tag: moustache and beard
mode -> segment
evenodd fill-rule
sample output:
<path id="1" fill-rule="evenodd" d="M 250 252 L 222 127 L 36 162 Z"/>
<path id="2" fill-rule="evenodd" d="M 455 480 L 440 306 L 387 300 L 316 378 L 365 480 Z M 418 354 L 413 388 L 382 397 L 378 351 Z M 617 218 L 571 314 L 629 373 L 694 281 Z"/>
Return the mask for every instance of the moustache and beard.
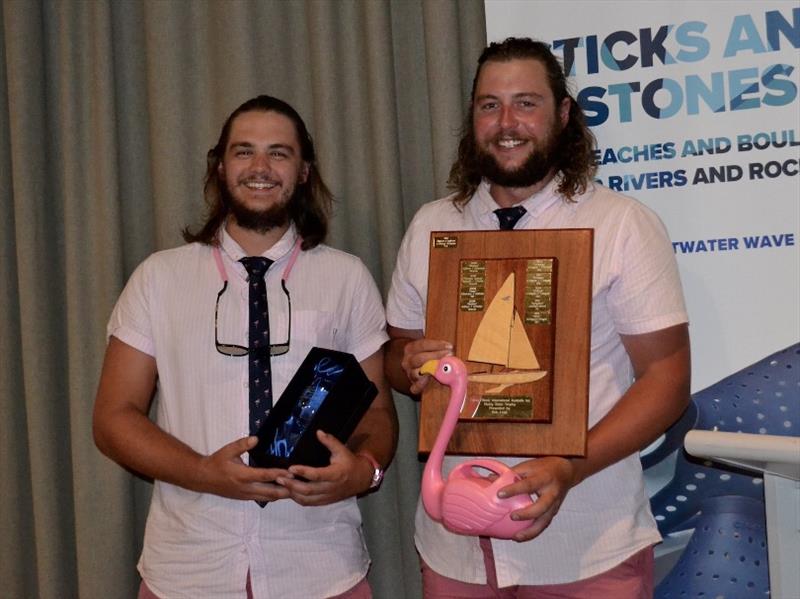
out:
<path id="1" fill-rule="evenodd" d="M 227 207 L 239 226 L 263 234 L 273 229 L 285 226 L 291 218 L 291 208 L 299 199 L 298 185 L 281 192 L 280 201 L 275 203 L 264 209 L 254 209 L 249 207 L 233 193 L 227 181 L 223 177 L 220 181 L 220 190 L 222 202 Z"/>
<path id="2" fill-rule="evenodd" d="M 553 170 L 557 170 L 563 155 L 562 133 L 563 129 L 559 122 L 555 121 L 545 137 L 539 143 L 535 143 L 524 163 L 513 169 L 507 169 L 501 166 L 493 155 L 475 141 L 474 162 L 477 172 L 484 178 L 501 187 L 516 188 L 523 188 L 532 186 L 540 182 Z M 514 137 L 502 132 L 496 135 L 489 143 L 495 143 L 503 138 Z"/>

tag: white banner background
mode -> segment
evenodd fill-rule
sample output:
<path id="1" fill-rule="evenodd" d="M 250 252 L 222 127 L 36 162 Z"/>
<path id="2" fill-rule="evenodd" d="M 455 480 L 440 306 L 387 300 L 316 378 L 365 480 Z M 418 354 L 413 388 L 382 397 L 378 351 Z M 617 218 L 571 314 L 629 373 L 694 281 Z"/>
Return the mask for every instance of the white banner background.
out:
<path id="1" fill-rule="evenodd" d="M 568 59 L 574 93 L 584 96 L 583 106 L 598 141 L 599 179 L 608 186 L 639 199 L 657 211 L 665 223 L 675 246 L 690 315 L 693 359 L 693 391 L 700 390 L 778 350 L 800 340 L 800 181 L 797 170 L 800 151 L 800 9 L 797 2 L 696 2 L 520 1 L 486 0 L 487 35 L 490 42 L 510 36 L 528 36 L 552 44 L 559 40 L 574 40 L 556 44 L 556 54 Z M 602 50 L 605 40 L 616 40 L 604 58 Z M 748 145 L 755 137 L 766 146 L 760 150 Z"/>

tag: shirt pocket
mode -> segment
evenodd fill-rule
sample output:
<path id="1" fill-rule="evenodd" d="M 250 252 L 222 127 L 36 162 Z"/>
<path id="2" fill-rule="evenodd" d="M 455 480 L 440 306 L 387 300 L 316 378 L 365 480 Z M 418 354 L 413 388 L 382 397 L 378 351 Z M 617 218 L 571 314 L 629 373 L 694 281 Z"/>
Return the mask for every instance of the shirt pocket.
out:
<path id="1" fill-rule="evenodd" d="M 271 360 L 273 373 L 273 388 L 276 392 L 276 398 L 292 377 L 309 352 L 314 346 L 329 349 L 339 349 L 337 345 L 341 340 L 341 335 L 337 328 L 337 323 L 333 312 L 314 310 L 294 310 L 292 316 L 291 329 L 288 354 L 281 356 L 273 356 Z M 285 381 L 283 385 L 278 382 Z"/>
<path id="2" fill-rule="evenodd" d="M 340 336 L 335 319 L 335 314 L 330 312 L 311 310 L 297 310 L 292 317 L 292 326 L 290 346 L 290 351 L 300 350 L 301 355 L 305 356 L 314 346 L 330 349 L 338 349 L 337 344 L 340 340 Z"/>

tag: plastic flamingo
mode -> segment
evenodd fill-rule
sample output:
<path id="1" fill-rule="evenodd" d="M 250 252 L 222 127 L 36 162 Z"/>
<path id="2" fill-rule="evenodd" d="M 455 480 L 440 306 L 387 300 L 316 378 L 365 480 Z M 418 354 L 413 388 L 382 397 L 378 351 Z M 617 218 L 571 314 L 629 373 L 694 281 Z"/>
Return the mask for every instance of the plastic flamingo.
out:
<path id="1" fill-rule="evenodd" d="M 524 508 L 532 504 L 530 495 L 517 495 L 503 499 L 497 497 L 498 490 L 520 479 L 519 475 L 506 465 L 496 460 L 486 459 L 477 459 L 464 462 L 452 470 L 445 481 L 442 475 L 442 463 L 446 447 L 455 428 L 461 408 L 466 396 L 467 370 L 462 361 L 455 357 L 447 357 L 440 360 L 432 360 L 424 364 L 419 373 L 430 374 L 439 382 L 450 387 L 449 403 L 440 429 L 436 438 L 423 474 L 422 487 L 423 504 L 429 515 L 454 533 L 510 539 L 517 532 L 531 526 L 531 520 L 514 521 L 509 517 L 512 511 Z M 483 476 L 479 471 L 489 471 L 495 476 Z"/>

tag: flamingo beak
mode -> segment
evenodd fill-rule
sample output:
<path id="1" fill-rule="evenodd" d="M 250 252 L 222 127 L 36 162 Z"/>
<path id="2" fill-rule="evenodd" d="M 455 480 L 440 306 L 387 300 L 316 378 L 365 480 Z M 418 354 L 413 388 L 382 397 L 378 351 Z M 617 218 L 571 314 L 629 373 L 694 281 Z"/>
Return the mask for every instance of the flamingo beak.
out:
<path id="1" fill-rule="evenodd" d="M 429 360 L 423 364 L 423 365 L 419 370 L 420 375 L 426 374 L 430 375 L 434 375 L 436 371 L 438 364 L 439 360 Z"/>

